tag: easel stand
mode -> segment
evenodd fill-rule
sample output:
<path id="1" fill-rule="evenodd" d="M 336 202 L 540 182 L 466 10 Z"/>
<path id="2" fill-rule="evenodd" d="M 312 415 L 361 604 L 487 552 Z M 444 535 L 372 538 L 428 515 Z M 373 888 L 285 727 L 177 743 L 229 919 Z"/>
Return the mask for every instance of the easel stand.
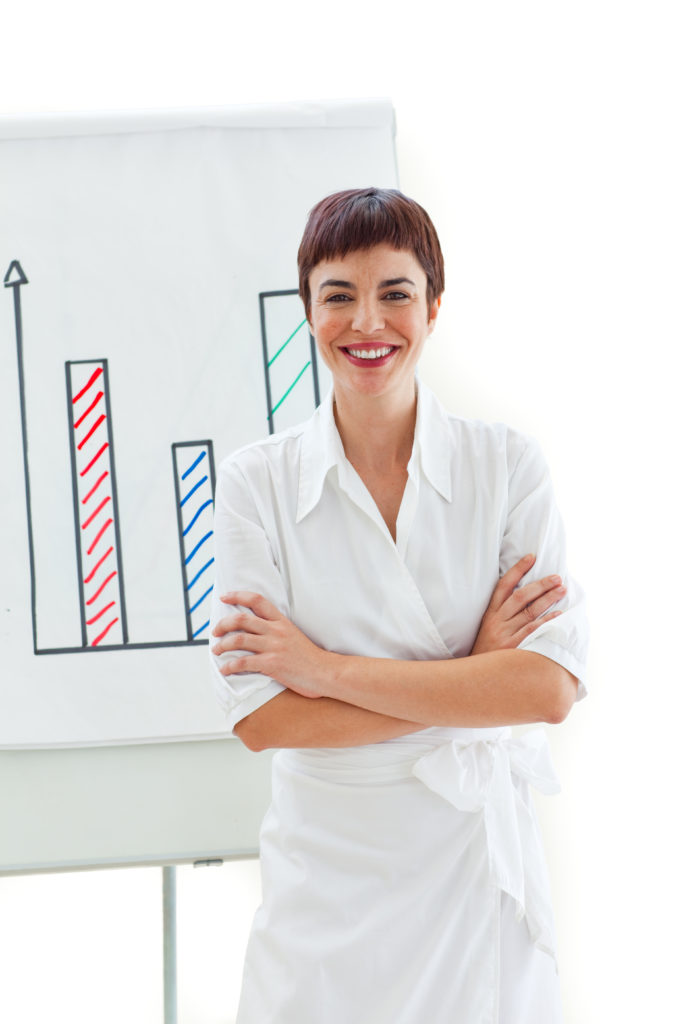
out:
<path id="1" fill-rule="evenodd" d="M 163 906 L 163 963 L 164 985 L 164 1024 L 177 1024 L 177 941 L 176 898 L 176 869 L 172 866 L 164 866 L 162 870 Z"/>

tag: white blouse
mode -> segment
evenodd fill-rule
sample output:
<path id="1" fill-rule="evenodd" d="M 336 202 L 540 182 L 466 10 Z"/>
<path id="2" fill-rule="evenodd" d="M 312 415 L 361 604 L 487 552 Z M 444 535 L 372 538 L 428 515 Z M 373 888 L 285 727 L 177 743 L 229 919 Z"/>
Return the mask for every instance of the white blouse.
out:
<path id="1" fill-rule="evenodd" d="M 516 1024 L 559 1024 L 561 1017 L 550 893 L 530 789 L 557 792 L 543 729 L 513 736 L 510 729 L 429 728 L 387 742 L 340 749 L 280 750 L 273 757 L 273 800 L 260 832 L 264 903 L 257 912 L 248 946 L 238 1024 Z M 569 588 L 559 617 L 542 624 L 520 645 L 554 660 L 580 679 L 583 694 L 587 633 L 582 592 L 567 576 L 563 533 L 546 466 L 536 444 L 513 429 L 450 417 L 427 388 L 419 384 L 415 439 L 394 542 L 367 488 L 347 460 L 334 422 L 331 394 L 307 423 L 242 449 L 221 463 L 216 498 L 215 528 L 217 575 L 211 625 L 226 612 L 217 595 L 242 588 L 266 595 L 317 644 L 335 652 L 389 658 L 431 660 L 468 655 L 499 576 L 529 552 L 538 556 L 527 580 L 558 572 Z M 217 669 L 222 657 L 211 656 L 216 690 L 231 727 L 284 689 L 278 682 L 253 672 L 224 678 Z"/>
<path id="2" fill-rule="evenodd" d="M 567 574 L 563 526 L 554 501 L 548 470 L 537 443 L 507 426 L 467 420 L 447 414 L 431 391 L 420 382 L 415 439 L 394 542 L 366 486 L 346 459 L 333 416 L 331 392 L 308 422 L 237 451 L 222 462 L 218 473 L 215 520 L 216 570 L 211 625 L 227 611 L 217 598 L 228 590 L 251 590 L 265 595 L 318 645 L 338 653 L 415 660 L 468 656 L 498 578 L 526 553 L 535 553 L 536 561 L 523 583 L 554 573 L 561 575 L 569 590 L 557 607 L 565 613 L 540 627 L 519 646 L 555 660 L 580 680 L 579 697 L 584 695 L 587 630 L 583 593 Z M 211 655 L 216 693 L 227 714 L 230 727 L 284 689 L 280 684 L 257 673 L 223 677 L 217 668 L 224 656 Z"/>

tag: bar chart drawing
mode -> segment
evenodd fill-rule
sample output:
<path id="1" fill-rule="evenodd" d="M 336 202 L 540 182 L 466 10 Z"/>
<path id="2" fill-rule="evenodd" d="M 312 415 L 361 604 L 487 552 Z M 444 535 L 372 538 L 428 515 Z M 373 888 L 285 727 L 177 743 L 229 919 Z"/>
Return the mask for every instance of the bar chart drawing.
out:
<path id="1" fill-rule="evenodd" d="M 130 442 L 133 410 L 112 389 L 112 374 L 117 366 L 118 381 L 135 372 L 134 353 L 112 358 L 112 352 L 90 358 L 66 359 L 71 342 L 67 336 L 63 362 L 50 363 L 50 375 L 58 365 L 64 365 L 68 437 L 55 441 L 64 468 L 59 477 L 61 574 L 71 575 L 63 616 L 52 626 L 51 605 L 45 601 L 43 579 L 52 583 L 54 559 L 45 555 L 57 542 L 44 488 L 38 488 L 40 500 L 32 510 L 31 473 L 40 482 L 45 433 L 35 430 L 40 408 L 27 402 L 21 294 L 29 280 L 18 260 L 11 261 L 3 282 L 13 295 L 27 516 L 33 649 L 35 654 L 85 653 L 207 644 L 214 575 L 213 511 L 216 477 L 212 439 L 171 441 L 171 462 L 165 482 L 155 477 L 155 494 L 168 495 L 167 513 L 160 509 L 168 529 L 163 554 L 151 555 L 156 523 L 120 513 L 125 498 L 129 512 L 136 507 L 131 490 L 145 482 L 135 476 L 136 461 L 144 455 L 154 466 L 163 464 L 152 454 L 159 441 L 148 439 L 144 451 Z M 320 388 L 315 346 L 296 289 L 259 292 L 260 325 L 267 405 L 265 421 L 271 434 L 307 419 L 320 402 Z M 127 449 L 120 466 L 115 459 L 114 436 L 117 402 L 120 416 L 116 426 L 127 425 Z M 173 568 L 173 529 L 177 529 L 180 572 Z M 75 538 L 74 562 L 67 552 L 70 517 Z M 149 582 L 141 600 L 142 560 L 147 565 Z M 28 407 L 34 435 L 29 459 Z M 50 593 L 61 603 L 66 583 Z M 50 377 L 46 384 L 53 394 L 60 383 Z M 163 604 L 158 612 L 154 608 L 159 593 Z M 136 437 L 148 437 L 148 431 L 136 432 Z"/>
<path id="2" fill-rule="evenodd" d="M 212 441 L 206 440 L 173 443 L 172 453 L 181 566 L 187 635 L 188 642 L 194 640 L 206 633 L 209 625 L 209 600 L 213 587 L 213 511 L 215 487 L 215 467 Z"/>
<path id="3" fill-rule="evenodd" d="M 302 318 L 303 308 L 296 289 L 260 292 L 259 299 L 268 424 L 270 434 L 296 424 L 308 418 L 320 402 L 320 392 L 315 342 L 308 329 L 307 319 Z"/>
<path id="4" fill-rule="evenodd" d="M 179 743 L 169 763 L 185 756 L 179 742 L 229 738 L 224 685 L 210 656 L 224 592 L 249 582 L 230 555 L 232 544 L 249 564 L 264 552 L 258 522 L 268 524 L 283 494 L 273 493 L 269 508 L 239 488 L 232 468 L 246 460 L 256 477 L 265 467 L 259 454 L 320 420 L 315 408 L 332 402 L 332 376 L 315 317 L 311 329 L 297 288 L 296 255 L 303 224 L 315 200 L 353 182 L 395 183 L 394 113 L 389 102 L 362 99 L 325 103 L 222 106 L 207 110 L 95 112 L 86 118 L 58 113 L 6 123 L 0 146 L 0 566 L 0 635 L 4 658 L 0 674 L 0 750 L 139 745 L 124 795 L 135 801 L 137 768 L 151 744 Z M 273 566 L 289 586 L 287 558 L 273 540 Z M 251 573 L 251 579 L 278 600 L 279 590 Z M 293 606 L 305 626 L 308 607 Z M 205 758 L 198 743 L 189 762 Z"/>
<path id="5" fill-rule="evenodd" d="M 24 363 L 21 288 L 30 283 L 18 259 L 11 262 L 3 282 L 13 293 L 28 540 L 33 648 L 35 654 L 81 653 L 208 644 L 209 599 L 213 586 L 213 510 L 215 474 L 212 440 L 173 442 L 172 447 L 173 486 L 168 493 L 175 493 L 181 563 L 178 605 L 184 607 L 185 635 L 170 639 L 130 641 L 128 626 L 123 565 L 123 546 L 114 451 L 113 410 L 108 357 L 65 361 L 69 459 L 70 463 L 81 644 L 40 645 L 36 596 L 40 583 L 34 530 L 28 436 L 26 382 Z"/>
<path id="6" fill-rule="evenodd" d="M 66 361 L 67 411 L 69 430 L 81 628 L 83 646 L 127 644 L 128 640 L 124 592 L 108 368 L 107 359 L 87 361 Z"/>

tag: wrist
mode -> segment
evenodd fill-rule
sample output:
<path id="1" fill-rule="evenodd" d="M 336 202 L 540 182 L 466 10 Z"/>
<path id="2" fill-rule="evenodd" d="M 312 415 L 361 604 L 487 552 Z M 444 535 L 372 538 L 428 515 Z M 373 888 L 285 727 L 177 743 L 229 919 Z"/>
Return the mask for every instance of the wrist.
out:
<path id="1" fill-rule="evenodd" d="M 324 651 L 324 656 L 316 683 L 321 696 L 334 698 L 337 694 L 345 656 L 332 652 Z"/>

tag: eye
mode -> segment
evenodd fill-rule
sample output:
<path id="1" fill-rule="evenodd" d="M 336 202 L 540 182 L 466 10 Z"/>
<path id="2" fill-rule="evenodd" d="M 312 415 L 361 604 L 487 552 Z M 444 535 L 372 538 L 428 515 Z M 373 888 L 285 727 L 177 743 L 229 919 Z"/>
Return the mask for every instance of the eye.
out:
<path id="1" fill-rule="evenodd" d="M 347 301 L 351 301 L 351 297 L 347 294 L 343 293 L 332 293 L 324 298 L 325 303 L 342 303 Z"/>
<path id="2" fill-rule="evenodd" d="M 382 296 L 386 300 L 393 301 L 397 301 L 410 298 L 405 292 L 399 291 L 392 291 Z"/>

